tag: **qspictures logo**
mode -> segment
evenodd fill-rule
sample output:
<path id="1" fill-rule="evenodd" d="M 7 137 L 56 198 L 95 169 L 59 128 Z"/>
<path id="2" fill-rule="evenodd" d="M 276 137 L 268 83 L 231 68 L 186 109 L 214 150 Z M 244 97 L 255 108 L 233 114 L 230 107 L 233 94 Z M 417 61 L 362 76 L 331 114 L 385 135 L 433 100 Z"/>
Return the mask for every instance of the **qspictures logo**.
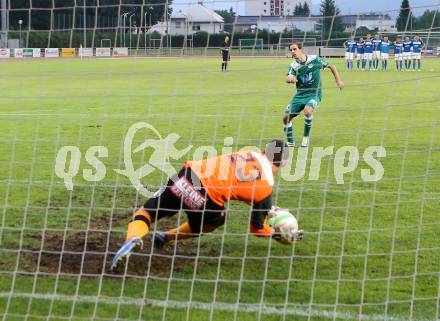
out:
<path id="1" fill-rule="evenodd" d="M 123 151 L 124 168 L 112 169 L 118 174 L 127 177 L 134 188 L 142 195 L 149 198 L 157 191 L 147 189 L 148 176 L 156 172 L 161 172 L 168 177 L 176 177 L 177 170 L 172 164 L 172 160 L 177 160 L 185 156 L 189 160 L 197 160 L 232 154 L 234 141 L 232 137 L 225 137 L 223 146 L 220 153 L 211 145 L 203 145 L 193 149 L 193 144 L 179 150 L 176 146 L 181 137 L 176 133 L 170 133 L 164 137 L 154 126 L 145 122 L 137 122 L 129 128 L 124 138 Z M 326 157 L 333 157 L 333 173 L 336 184 L 345 184 L 344 176 L 355 171 L 359 166 L 361 155 L 364 163 L 360 171 L 361 180 L 365 182 L 376 182 L 382 179 L 385 171 L 380 159 L 386 157 L 386 149 L 382 146 L 370 146 L 361 152 L 356 146 L 342 146 L 337 149 L 333 146 L 321 147 L 305 148 L 298 149 L 295 161 L 293 152 L 290 153 L 288 162 L 281 170 L 280 179 L 290 182 L 294 182 L 306 178 L 311 181 L 318 180 L 321 174 L 321 168 Z M 74 189 L 74 179 L 79 173 L 83 155 L 79 147 L 68 145 L 59 149 L 55 163 L 55 175 L 63 180 L 66 188 L 71 191 Z M 82 175 L 85 180 L 91 182 L 98 182 L 104 179 L 108 169 L 102 160 L 110 156 L 107 146 L 91 146 L 85 151 L 84 160 L 88 163 L 82 171 Z M 145 161 L 139 168 L 135 169 L 133 161 L 133 156 L 139 155 L 143 152 Z M 133 146 L 135 137 L 138 133 L 142 133 L 145 140 L 137 146 Z M 240 151 L 251 151 L 261 153 L 260 149 L 255 146 L 247 146 L 240 149 Z M 215 171 L 211 168 L 205 168 L 206 176 Z M 307 173 L 307 165 L 309 156 L 311 156 L 309 169 Z M 224 166 L 229 166 L 229 162 L 225 162 Z M 252 173 L 248 173 L 247 177 L 252 177 Z M 226 174 L 225 179 L 229 179 Z"/>

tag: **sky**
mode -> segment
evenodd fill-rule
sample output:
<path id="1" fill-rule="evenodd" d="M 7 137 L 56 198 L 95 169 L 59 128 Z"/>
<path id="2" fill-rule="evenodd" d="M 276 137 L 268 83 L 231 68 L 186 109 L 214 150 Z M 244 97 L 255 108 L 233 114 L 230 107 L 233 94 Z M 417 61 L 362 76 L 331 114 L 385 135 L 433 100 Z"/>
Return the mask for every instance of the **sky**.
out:
<path id="1" fill-rule="evenodd" d="M 349 14 L 366 13 L 374 11 L 377 12 L 387 12 L 393 17 L 397 17 L 402 0 L 336 0 L 336 4 L 340 10 L 342 14 Z M 244 11 L 243 0 L 204 0 L 203 4 L 207 7 L 211 8 L 215 10 L 220 9 L 228 9 L 231 7 L 239 14 L 243 15 Z M 420 15 L 427 9 L 440 9 L 440 0 L 409 0 L 410 5 L 414 10 L 415 15 Z M 173 10 L 176 12 L 180 10 L 185 10 L 189 5 L 196 4 L 198 0 L 173 0 Z M 318 14 L 321 0 L 312 0 L 312 14 Z"/>

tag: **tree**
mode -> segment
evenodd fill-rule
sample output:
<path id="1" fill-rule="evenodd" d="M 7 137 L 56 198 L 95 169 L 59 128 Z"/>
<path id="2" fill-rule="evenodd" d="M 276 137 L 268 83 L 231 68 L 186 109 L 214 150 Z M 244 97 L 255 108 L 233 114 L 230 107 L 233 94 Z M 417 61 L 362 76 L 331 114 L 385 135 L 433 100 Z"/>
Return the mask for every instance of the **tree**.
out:
<path id="1" fill-rule="evenodd" d="M 399 15 L 396 22 L 396 26 L 398 31 L 402 31 L 411 30 L 412 28 L 410 20 L 412 15 L 410 6 L 409 1 L 410 0 L 402 0 L 400 11 Z"/>
<path id="2" fill-rule="evenodd" d="M 224 31 L 228 32 L 232 32 L 233 26 L 234 22 L 235 24 L 235 19 L 236 13 L 234 12 L 232 7 L 228 10 L 215 10 L 216 13 L 223 17 L 224 21 Z"/>
<path id="3" fill-rule="evenodd" d="M 427 10 L 419 17 L 415 18 L 414 27 L 417 30 L 423 30 L 421 29 L 430 30 L 436 28 L 436 29 L 440 28 L 440 11 L 428 10 Z"/>
<path id="4" fill-rule="evenodd" d="M 308 6 L 307 2 L 304 2 L 303 9 L 303 15 L 306 16 L 310 16 L 310 12 L 311 13 L 309 5 Z"/>
<path id="5" fill-rule="evenodd" d="M 309 16 L 310 14 L 310 9 L 306 1 L 302 4 L 297 4 L 294 9 L 294 15 L 297 16 Z"/>
<path id="6" fill-rule="evenodd" d="M 76 25 L 78 27 L 83 18 L 83 10 L 84 2 L 89 7 L 86 11 L 88 27 L 93 27 L 93 23 L 95 18 L 95 11 L 94 6 L 97 8 L 98 20 L 102 19 L 107 21 L 112 21 L 111 27 L 116 28 L 118 25 L 118 19 L 119 7 L 121 7 L 121 14 L 128 12 L 134 13 L 132 20 L 139 26 L 142 19 L 147 18 L 147 24 L 149 24 L 150 13 L 151 15 L 151 23 L 154 24 L 158 21 L 164 21 L 164 16 L 165 8 L 163 0 L 149 0 L 147 5 L 143 5 L 143 15 L 140 6 L 147 1 L 139 0 L 124 0 L 122 6 L 119 6 L 121 0 L 100 0 L 99 3 L 95 0 L 55 0 L 54 4 L 57 10 L 54 10 L 53 23 L 51 27 L 51 10 L 45 10 L 31 9 L 31 29 L 40 30 L 48 30 L 52 27 L 59 28 L 65 26 L 56 24 L 62 20 L 68 21 L 71 23 L 64 25 L 68 28 L 72 28 L 73 12 L 75 9 Z M 27 29 L 28 17 L 28 11 L 23 9 L 29 9 L 31 2 L 33 8 L 52 8 L 52 1 L 44 0 L 15 0 L 11 2 L 9 29 L 18 29 L 18 19 L 23 20 L 23 24 Z M 168 16 L 172 11 L 172 0 L 168 0 Z M 20 10 L 12 10 L 14 9 L 22 9 Z"/>
<path id="7" fill-rule="evenodd" d="M 340 11 L 336 6 L 334 0 L 322 0 L 320 8 L 320 12 L 323 17 L 322 20 L 322 27 L 323 35 L 324 39 L 328 39 L 333 32 L 341 31 L 345 30 L 341 22 L 341 18 L 339 17 Z"/>
<path id="8" fill-rule="evenodd" d="M 295 5 L 295 8 L 293 8 L 293 15 L 296 16 L 300 16 L 301 14 L 301 3 L 300 5 L 299 3 Z"/>
<path id="9" fill-rule="evenodd" d="M 161 0 L 149 0 L 147 5 L 145 5 L 143 9 L 144 15 L 146 14 L 146 17 L 149 21 L 149 19 L 150 13 L 151 15 L 151 24 L 153 25 L 157 23 L 159 21 L 164 21 L 165 6 L 163 1 Z M 172 0 L 168 0 L 168 16 L 170 16 L 172 12 Z M 140 14 L 140 9 L 138 13 L 138 11 L 135 13 L 140 15 L 138 16 L 136 15 L 138 21 L 142 20 L 141 19 Z M 136 0 L 141 3 L 142 3 L 142 0 Z M 147 25 L 150 23 L 147 21 Z"/>
<path id="10" fill-rule="evenodd" d="M 301 16 L 302 14 L 302 8 L 301 4 L 297 4 L 296 6 L 295 4 L 293 15 L 296 16 Z"/>
<path id="11" fill-rule="evenodd" d="M 358 28 L 357 27 L 355 34 L 356 32 L 356 35 L 362 36 L 366 36 L 367 34 L 371 32 L 367 27 L 363 26 L 362 26 Z"/>

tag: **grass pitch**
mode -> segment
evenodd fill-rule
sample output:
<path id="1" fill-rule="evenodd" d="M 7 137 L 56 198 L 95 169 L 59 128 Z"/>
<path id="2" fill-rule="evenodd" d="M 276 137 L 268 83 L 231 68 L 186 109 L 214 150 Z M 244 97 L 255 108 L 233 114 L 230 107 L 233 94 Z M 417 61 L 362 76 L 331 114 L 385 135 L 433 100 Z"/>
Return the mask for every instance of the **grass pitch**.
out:
<path id="1" fill-rule="evenodd" d="M 439 317 L 440 227 L 440 124 L 438 84 L 440 73 L 440 62 L 435 59 L 424 60 L 423 72 L 395 72 L 392 63 L 388 72 L 344 72 L 342 60 L 334 60 L 347 87 L 341 92 L 337 89 L 329 71 L 324 71 L 324 97 L 313 123 L 309 160 L 314 147 L 335 147 L 332 156 L 323 159 L 318 180 L 309 180 L 310 161 L 304 178 L 293 183 L 279 178 L 274 196 L 276 205 L 292 209 L 306 233 L 304 240 L 293 246 L 285 246 L 246 235 L 249 217 L 248 206 L 232 203 L 226 226 L 198 240 L 183 241 L 155 253 L 148 241 L 139 255 L 131 257 L 127 270 L 115 274 L 108 271 L 108 260 L 123 241 L 126 226 L 133 209 L 143 204 L 145 198 L 137 194 L 128 179 L 114 172 L 124 167 L 123 142 L 128 127 L 141 120 L 153 125 L 164 137 L 173 132 L 181 135 L 176 147 L 194 146 L 188 154 L 172 163 L 177 168 L 201 145 L 210 145 L 221 151 L 225 137 L 234 137 L 233 150 L 249 145 L 261 147 L 271 138 L 282 137 L 281 115 L 294 90 L 284 82 L 289 59 L 250 59 L 233 59 L 228 73 L 220 73 L 220 61 L 216 59 L 39 60 L 2 62 L 0 70 L 0 205 L 0 315 L 6 320 L 380 320 L 433 320 Z M 53 170 L 58 149 L 65 145 L 78 146 L 81 152 L 81 162 L 73 191 L 68 191 Z M 370 169 L 361 156 L 368 146 L 384 146 L 387 154 L 381 161 L 385 171 L 379 182 L 362 182 L 361 169 Z M 355 146 L 361 155 L 356 170 L 344 175 L 345 184 L 337 184 L 334 171 L 335 153 L 341 146 Z M 105 179 L 89 183 L 83 177 L 83 170 L 93 168 L 84 160 L 87 148 L 98 145 L 108 147 L 108 157 L 101 158 L 106 168 Z M 156 170 L 143 181 L 147 184 L 161 186 L 167 178 Z M 141 167 L 149 157 L 148 150 L 134 159 L 135 168 Z M 302 138 L 302 116 L 295 120 L 295 137 Z M 159 223 L 159 230 L 176 224 L 177 217 Z M 141 143 L 145 137 L 138 134 L 135 141 Z"/>

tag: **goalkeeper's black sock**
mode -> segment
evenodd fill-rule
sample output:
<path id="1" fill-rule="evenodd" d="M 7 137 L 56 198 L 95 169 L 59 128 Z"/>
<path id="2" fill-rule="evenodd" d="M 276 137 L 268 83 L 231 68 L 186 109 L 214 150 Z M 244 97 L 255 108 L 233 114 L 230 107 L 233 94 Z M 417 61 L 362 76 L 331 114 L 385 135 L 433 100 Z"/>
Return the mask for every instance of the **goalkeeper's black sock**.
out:
<path id="1" fill-rule="evenodd" d="M 225 62 L 225 71 L 227 71 L 227 62 Z"/>

